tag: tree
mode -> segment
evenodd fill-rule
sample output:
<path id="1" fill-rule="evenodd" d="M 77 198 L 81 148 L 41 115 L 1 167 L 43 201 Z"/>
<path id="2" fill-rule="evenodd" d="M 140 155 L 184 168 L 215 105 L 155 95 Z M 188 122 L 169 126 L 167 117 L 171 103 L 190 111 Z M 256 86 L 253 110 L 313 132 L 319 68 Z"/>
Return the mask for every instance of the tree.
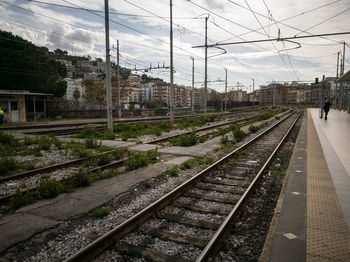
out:
<path id="1" fill-rule="evenodd" d="M 47 49 L 42 47 L 37 47 L 31 43 L 9 32 L 0 31 L 0 38 L 4 40 L 0 42 L 0 64 L 2 65 L 2 69 L 0 72 L 0 81 L 2 89 L 17 90 L 27 90 L 33 92 L 46 93 L 50 93 L 56 96 L 63 96 L 66 92 L 66 83 L 62 80 L 67 76 L 67 71 L 65 65 L 52 59 L 47 52 Z"/>
<path id="2" fill-rule="evenodd" d="M 75 89 L 73 93 L 73 97 L 76 102 L 78 101 L 80 97 L 80 93 L 79 89 Z"/>
<path id="3" fill-rule="evenodd" d="M 97 80 L 87 79 L 82 82 L 82 83 L 85 87 L 85 96 L 86 100 L 90 103 L 98 103 L 100 106 L 100 110 L 104 102 L 106 93 L 106 89 L 103 81 Z"/>

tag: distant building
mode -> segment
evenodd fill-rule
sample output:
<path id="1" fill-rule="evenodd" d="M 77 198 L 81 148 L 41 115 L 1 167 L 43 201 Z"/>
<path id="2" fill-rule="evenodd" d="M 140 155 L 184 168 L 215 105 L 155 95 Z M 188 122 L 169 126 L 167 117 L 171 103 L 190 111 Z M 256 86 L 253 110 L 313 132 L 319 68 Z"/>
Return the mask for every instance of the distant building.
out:
<path id="1" fill-rule="evenodd" d="M 315 83 L 311 84 L 311 95 L 310 100 L 311 104 L 315 105 L 319 105 L 324 102 L 324 98 L 330 98 L 332 101 L 336 99 L 336 78 L 334 77 L 326 77 L 324 82 L 319 80 L 318 78 L 315 79 Z"/>
<path id="2" fill-rule="evenodd" d="M 148 84 L 144 84 L 141 88 L 141 97 L 142 101 L 152 101 L 153 99 L 153 86 L 156 84 L 152 83 L 146 83 Z"/>
<path id="3" fill-rule="evenodd" d="M 78 101 L 81 102 L 82 102 L 85 95 L 85 88 L 82 84 L 82 79 L 76 79 L 66 78 L 64 79 L 67 83 L 66 95 L 66 100 L 70 101 L 75 100 L 74 95 L 75 90 L 79 91 L 80 96 L 79 97 Z"/>

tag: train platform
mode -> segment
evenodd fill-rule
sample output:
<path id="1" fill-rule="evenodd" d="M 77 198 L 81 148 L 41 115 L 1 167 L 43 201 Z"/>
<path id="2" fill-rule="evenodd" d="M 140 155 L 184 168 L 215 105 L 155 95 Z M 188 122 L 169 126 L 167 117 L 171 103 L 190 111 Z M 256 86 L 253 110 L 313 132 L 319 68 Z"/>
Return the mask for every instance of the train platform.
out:
<path id="1" fill-rule="evenodd" d="M 350 261 L 350 114 L 334 110 L 329 111 L 328 120 L 319 117 L 319 108 L 307 109 L 299 134 L 293 155 L 269 231 L 260 261 L 269 261 L 273 262 L 290 261 Z"/>

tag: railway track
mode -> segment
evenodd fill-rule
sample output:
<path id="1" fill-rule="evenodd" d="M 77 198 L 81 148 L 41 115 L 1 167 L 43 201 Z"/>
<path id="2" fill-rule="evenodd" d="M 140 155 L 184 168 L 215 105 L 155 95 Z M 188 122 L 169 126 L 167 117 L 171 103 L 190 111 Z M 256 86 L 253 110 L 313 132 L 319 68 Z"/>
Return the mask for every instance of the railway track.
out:
<path id="1" fill-rule="evenodd" d="M 86 158 L 81 158 L 62 163 L 53 165 L 32 170 L 27 171 L 12 175 L 3 177 L 0 177 L 0 184 L 13 180 L 16 180 L 24 178 L 29 177 L 42 173 L 51 172 L 59 169 L 63 169 L 72 166 L 80 164 L 91 157 L 84 157 Z M 220 127 L 228 126 L 233 123 L 243 125 L 250 122 L 243 119 L 237 119 L 239 120 L 228 121 L 223 123 L 217 124 L 212 125 L 185 132 L 171 136 L 166 137 L 151 141 L 145 144 L 157 144 L 171 139 L 182 135 L 186 135 L 194 132 L 198 133 L 209 130 L 216 129 Z M 98 156 L 106 154 L 110 154 L 114 152 L 113 149 L 112 151 L 104 152 L 97 155 Z"/>
<path id="2" fill-rule="evenodd" d="M 110 260 L 105 253 L 97 256 L 108 248 L 112 248 L 130 260 L 136 256 L 152 261 L 206 261 L 209 257 L 213 256 L 218 248 L 222 238 L 237 217 L 246 200 L 250 196 L 264 171 L 293 127 L 300 115 L 293 114 L 284 118 L 265 131 L 193 177 L 135 215 L 96 240 L 65 261 L 86 261 L 96 258 L 96 262 Z"/>
<path id="3" fill-rule="evenodd" d="M 53 134 L 56 136 L 60 136 L 77 134 L 83 130 L 85 126 L 89 125 L 95 128 L 99 132 L 103 132 L 105 129 L 105 122 L 100 123 L 95 123 L 82 124 L 78 125 L 76 124 L 70 128 L 58 126 L 53 128 L 49 126 L 41 126 L 46 130 L 28 131 L 24 131 L 23 134 L 34 135 L 38 135 Z M 159 123 L 163 121 L 168 121 L 170 117 L 159 117 L 157 118 L 151 118 L 137 119 L 118 121 L 115 122 L 116 124 L 121 123 L 144 123 L 155 124 Z M 242 114 L 250 114 L 252 111 L 245 111 L 243 112 L 233 112 L 235 113 L 230 112 L 219 114 L 219 118 L 233 115 Z M 201 115 L 190 115 L 186 116 L 175 116 L 175 121 L 183 118 L 194 119 L 201 117 Z"/>

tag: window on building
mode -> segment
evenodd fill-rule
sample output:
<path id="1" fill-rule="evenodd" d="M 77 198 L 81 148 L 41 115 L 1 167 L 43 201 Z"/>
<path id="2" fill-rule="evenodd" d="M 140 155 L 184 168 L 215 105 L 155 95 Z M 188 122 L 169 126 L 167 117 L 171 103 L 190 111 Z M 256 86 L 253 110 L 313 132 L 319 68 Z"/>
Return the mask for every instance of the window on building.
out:
<path id="1" fill-rule="evenodd" d="M 11 111 L 17 111 L 18 109 L 18 102 L 16 101 L 11 101 Z"/>

